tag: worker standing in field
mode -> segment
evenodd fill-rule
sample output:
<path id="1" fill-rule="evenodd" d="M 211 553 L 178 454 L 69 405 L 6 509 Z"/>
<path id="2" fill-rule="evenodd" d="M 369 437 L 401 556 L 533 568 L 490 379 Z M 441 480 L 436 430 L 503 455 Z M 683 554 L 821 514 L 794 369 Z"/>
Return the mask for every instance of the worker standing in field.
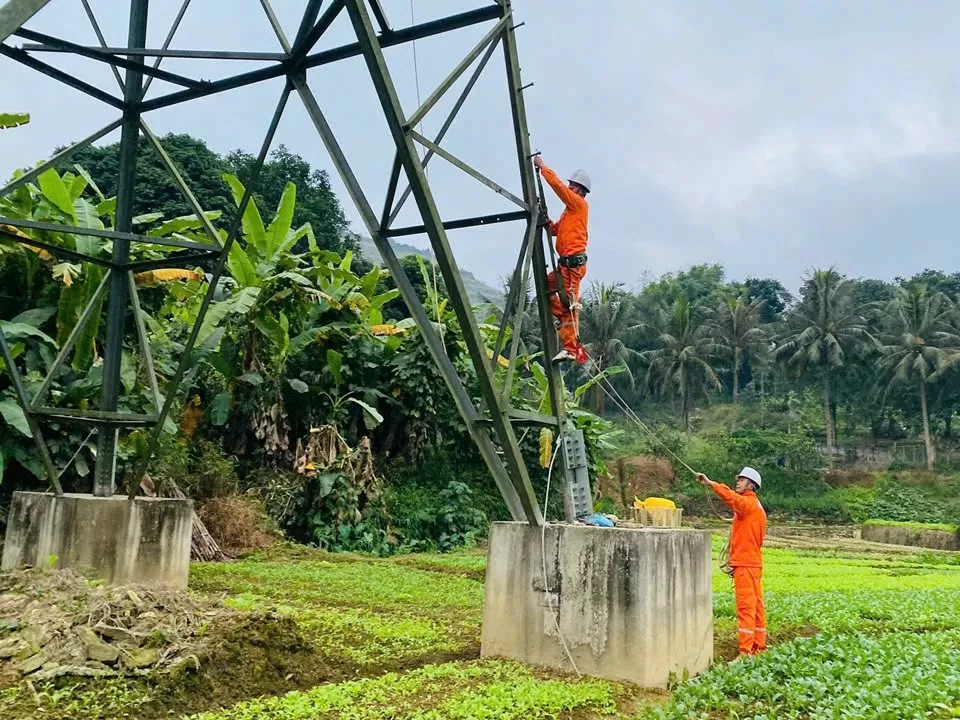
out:
<path id="1" fill-rule="evenodd" d="M 761 486 L 761 477 L 759 471 L 745 466 L 736 479 L 736 491 L 732 490 L 725 484 L 713 482 L 704 473 L 697 473 L 697 481 L 714 491 L 734 513 L 730 539 L 728 564 L 732 568 L 738 624 L 738 642 L 740 653 L 747 655 L 759 653 L 766 649 L 766 622 L 761 579 L 763 566 L 762 547 L 766 530 L 766 514 L 757 496 Z"/>
<path id="2" fill-rule="evenodd" d="M 546 165 L 538 154 L 534 159 L 534 164 L 563 203 L 565 208 L 557 222 L 550 222 L 551 233 L 556 239 L 559 279 L 553 271 L 548 274 L 548 285 L 550 289 L 552 313 L 559 323 L 559 333 L 562 349 L 553 359 L 554 363 L 580 359 L 583 355 L 578 335 L 579 287 L 586 272 L 588 232 L 588 204 L 585 197 L 591 190 L 591 178 L 582 170 L 577 170 L 566 184 Z M 568 306 L 564 306 L 558 290 L 558 283 L 562 283 Z"/>

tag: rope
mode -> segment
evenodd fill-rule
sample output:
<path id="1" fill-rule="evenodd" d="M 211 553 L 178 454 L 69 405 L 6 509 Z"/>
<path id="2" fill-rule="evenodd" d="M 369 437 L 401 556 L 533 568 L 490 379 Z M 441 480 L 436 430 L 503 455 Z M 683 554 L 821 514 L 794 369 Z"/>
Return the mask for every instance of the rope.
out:
<path id="1" fill-rule="evenodd" d="M 641 420 L 607 379 L 600 373 L 592 373 L 590 367 L 584 366 L 584 370 L 623 413 L 663 448 L 672 457 L 681 465 L 696 477 L 697 473 L 691 466 L 682 459 L 651 429 Z M 717 510 L 711 495 L 707 494 L 707 500 L 711 510 L 719 519 L 727 521 Z"/>
<path id="2" fill-rule="evenodd" d="M 415 38 L 412 42 L 412 48 L 414 65 L 416 88 L 418 107 L 422 104 L 421 100 L 420 83 L 418 64 L 416 45 L 416 41 Z M 411 27 L 415 26 L 415 15 L 414 0 L 410 0 L 410 9 Z M 422 117 L 419 126 L 422 135 Z"/>
<path id="3" fill-rule="evenodd" d="M 696 477 L 697 473 L 692 467 L 681 458 L 651 429 L 641 420 L 603 375 L 599 373 L 593 373 L 589 367 L 584 366 L 585 371 L 622 412 L 665 450 L 673 458 L 692 474 Z"/>
<path id="4" fill-rule="evenodd" d="M 541 550 L 544 591 L 561 643 L 570 662 L 578 678 L 582 677 L 578 668 L 567 645 L 560 626 L 558 616 L 559 610 L 554 611 L 553 604 L 548 589 L 548 584 L 546 568 L 545 538 L 546 526 L 546 520 L 541 525 Z M 562 437 L 558 437 L 554 452 L 549 465 L 543 508 L 544 514 L 546 512 L 550 489 L 553 466 L 562 443 Z"/>
<path id="5" fill-rule="evenodd" d="M 718 555 L 718 563 L 721 570 L 726 574 L 731 577 L 733 576 L 733 569 L 729 564 L 729 556 L 732 538 L 732 526 L 731 531 L 724 546 L 720 551 Z"/>
<path id="6" fill-rule="evenodd" d="M 58 475 L 58 479 L 62 477 L 73 463 L 85 446 L 86 447 L 87 443 L 96 431 L 95 427 L 87 436 L 86 438 Z"/>

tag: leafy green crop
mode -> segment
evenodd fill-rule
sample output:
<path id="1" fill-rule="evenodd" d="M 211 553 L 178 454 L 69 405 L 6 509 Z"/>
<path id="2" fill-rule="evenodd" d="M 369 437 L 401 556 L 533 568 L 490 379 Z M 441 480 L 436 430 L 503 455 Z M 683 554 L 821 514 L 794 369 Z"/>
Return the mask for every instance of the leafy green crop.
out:
<path id="1" fill-rule="evenodd" d="M 722 666 L 678 688 L 671 702 L 662 707 L 647 710 L 641 717 L 647 719 L 671 720 L 684 718 L 737 717 L 819 720 L 873 718 L 895 719 L 952 717 L 960 697 L 960 629 L 926 634 L 895 633 L 876 638 L 860 635 L 826 635 L 793 641 L 741 662 Z"/>
<path id="2" fill-rule="evenodd" d="M 588 710 L 598 713 L 612 713 L 615 709 L 615 685 L 600 681 L 581 681 L 539 680 L 526 667 L 510 662 L 479 662 L 464 664 L 454 663 L 427 667 L 405 674 L 388 674 L 378 678 L 317 687 L 307 692 L 294 692 L 281 697 L 248 701 L 218 713 L 206 713 L 196 716 L 194 720 L 258 720 L 262 718 L 282 718 L 286 720 L 317 720 L 348 717 L 354 720 L 477 720 L 489 718 L 508 720 L 516 718 L 556 718 L 572 710 Z"/>
<path id="3" fill-rule="evenodd" d="M 293 617 L 319 653 L 333 660 L 347 661 L 362 667 L 394 666 L 426 656 L 457 653 L 478 642 L 483 600 L 483 586 L 474 580 L 381 561 L 351 561 L 339 556 L 337 562 L 319 559 L 323 554 L 313 553 L 311 559 L 282 562 L 251 559 L 229 564 L 197 564 L 192 567 L 191 585 L 197 590 L 229 593 L 227 604 L 239 610 L 268 610 Z"/>

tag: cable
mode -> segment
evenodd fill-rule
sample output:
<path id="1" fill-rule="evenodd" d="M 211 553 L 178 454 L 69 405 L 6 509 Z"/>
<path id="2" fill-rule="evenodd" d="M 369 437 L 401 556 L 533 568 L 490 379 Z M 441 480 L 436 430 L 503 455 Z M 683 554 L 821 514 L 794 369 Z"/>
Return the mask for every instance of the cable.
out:
<path id="1" fill-rule="evenodd" d="M 546 527 L 546 518 L 541 527 L 541 550 L 544 591 L 552 617 L 553 617 L 560 640 L 568 658 L 578 678 L 582 676 L 567 645 L 560 626 L 558 614 L 560 610 L 554 611 L 553 605 L 548 588 L 548 582 L 546 568 L 545 537 Z M 547 481 L 543 507 L 544 516 L 546 515 L 553 467 L 563 441 L 562 435 L 557 441 L 555 449 L 548 468 Z"/>
<path id="2" fill-rule="evenodd" d="M 416 46 L 416 41 L 415 38 L 412 42 L 412 48 L 414 65 L 416 88 L 418 107 L 422 105 L 421 101 L 420 84 L 418 65 Z M 411 27 L 415 25 L 415 17 L 414 0 L 410 0 L 410 7 Z M 420 124 L 421 134 L 422 132 L 422 118 Z"/>
<path id="3" fill-rule="evenodd" d="M 415 38 L 411 43 L 412 47 L 414 71 L 417 102 L 418 107 L 422 106 L 419 70 L 416 43 Z M 435 261 L 431 260 L 433 286 L 436 308 L 436 321 L 439 326 L 441 323 L 441 318 L 439 304 L 438 281 L 437 276 L 437 266 Z M 410 0 L 410 13 L 411 27 L 415 25 L 415 13 L 414 0 Z M 423 135 L 423 119 L 421 118 L 418 124 L 420 134 Z M 444 335 L 441 331 L 440 337 L 442 346 L 446 352 Z M 427 167 L 423 167 L 423 171 L 426 177 L 429 177 L 429 172 Z M 419 158 L 420 149 L 417 152 Z"/>

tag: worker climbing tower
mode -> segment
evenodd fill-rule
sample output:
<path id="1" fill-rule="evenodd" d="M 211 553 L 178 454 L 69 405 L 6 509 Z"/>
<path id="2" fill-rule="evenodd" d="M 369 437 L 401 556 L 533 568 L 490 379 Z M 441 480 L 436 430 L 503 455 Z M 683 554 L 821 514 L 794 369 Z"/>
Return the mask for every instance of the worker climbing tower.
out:
<path id="1" fill-rule="evenodd" d="M 474 8 L 404 27 L 391 23 L 389 3 L 378 0 L 301 0 L 296 26 L 286 27 L 270 0 L 232 0 L 228 13 L 259 14 L 275 39 L 275 52 L 173 48 L 178 29 L 192 2 L 184 1 L 160 48 L 148 46 L 156 10 L 150 0 L 126 0 L 127 44 L 109 46 L 89 0 L 0 0 L 0 53 L 5 67 L 17 62 L 113 109 L 116 117 L 100 129 L 0 188 L 1 199 L 69 160 L 79 150 L 121 131 L 116 220 L 113 229 L 0 217 L 1 239 L 22 243 L 64 261 L 92 263 L 103 269 L 103 279 L 37 391 L 31 394 L 1 330 L 0 351 L 53 491 L 49 494 L 19 494 L 11 513 L 3 567 L 59 556 L 61 564 L 91 562 L 114 582 L 146 579 L 186 584 L 192 511 L 189 501 L 157 501 L 137 496 L 148 461 L 172 409 L 185 394 L 184 379 L 243 217 L 286 110 L 293 101 L 302 105 L 411 314 L 513 518 L 511 542 L 492 549 L 535 551 L 534 538 L 540 538 L 544 581 L 531 582 L 535 555 L 522 555 L 527 613 L 514 613 L 525 624 L 517 638 L 534 637 L 556 649 L 550 623 L 535 614 L 544 612 L 543 594 L 556 599 L 557 631 L 567 622 L 560 617 L 604 602 L 585 596 L 582 607 L 562 600 L 575 584 L 568 571 L 581 562 L 565 550 L 555 527 L 549 533 L 518 444 L 518 427 L 547 427 L 565 443 L 557 457 L 555 482 L 563 487 L 568 522 L 591 511 L 583 438 L 567 424 L 560 370 L 545 362 L 550 411 L 537 414 L 510 408 L 510 390 L 516 363 L 525 289 L 532 274 L 546 359 L 558 351 L 547 286 L 548 244 L 534 170 L 517 43 L 518 23 L 511 0 L 477 0 Z M 206 101 L 225 92 L 278 79 L 284 81 L 234 222 L 225 236 L 215 227 L 152 127 L 154 112 Z M 389 131 L 394 159 L 380 213 L 350 161 L 310 83 L 337 81 L 339 64 L 361 58 L 372 84 L 379 115 Z M 202 263 L 213 269 L 200 310 L 175 369 L 162 388 L 157 380 L 133 274 L 159 268 L 192 268 Z M 516 230 L 517 259 L 492 359 L 488 354 L 447 234 L 454 230 L 503 223 Z M 516 159 L 514 178 L 493 180 L 444 147 L 444 139 L 480 78 L 497 56 L 512 123 L 512 143 L 502 151 Z M 424 235 L 429 241 L 477 377 L 480 396 L 476 402 L 461 381 L 438 333 L 399 262 L 391 238 Z M 695 652 L 663 652 L 661 666 L 698 672 L 710 656 L 709 543 L 698 534 L 670 540 L 675 566 L 656 570 L 675 576 L 693 561 L 691 599 L 650 617 L 697 638 Z M 139 143 L 152 147 L 206 232 L 208 242 L 138 234 L 133 213 Z M 418 107 L 403 107 L 386 50 L 471 27 L 485 32 Z M 106 307 L 102 391 L 96 409 L 46 401 L 83 328 Z M 96 430 L 97 456 L 91 495 L 64 495 L 43 432 L 48 422 L 83 424 Z M 425 166 L 437 156 L 488 188 L 491 200 L 508 200 L 515 208 L 462 217 L 442 217 Z M 122 348 L 131 315 L 154 408 L 143 415 L 123 411 Z M 47 12 L 80 2 L 100 44 L 92 45 L 34 30 Z M 135 426 L 149 429 L 149 451 L 126 479 L 126 498 L 116 496 L 118 432 Z M 191 60 L 191 69 L 241 63 L 254 68 L 212 80 L 167 69 L 174 60 Z M 463 78 L 468 78 L 438 132 L 429 138 L 418 128 Z M 82 79 L 77 69 L 86 63 L 109 66 L 118 84 L 107 90 Z M 603 643 L 594 633 L 580 651 L 600 658 L 589 671 L 609 676 Z M 399 228 L 394 221 L 410 197 L 416 206 L 420 222 Z M 320 49 L 336 22 L 349 29 L 350 42 Z M 656 653 L 663 629 L 623 651 Z M 136 260 L 130 249 L 142 244 L 169 249 L 150 260 Z M 642 551 L 636 540 L 622 540 L 616 558 Z M 539 656 L 501 647 L 502 654 L 536 661 Z M 611 556 L 595 564 L 594 572 L 613 572 Z M 640 565 L 617 580 L 633 588 Z M 501 383 L 493 369 L 504 356 L 508 368 Z M 83 237 L 91 242 L 65 244 L 63 237 Z M 667 676 L 648 674 L 641 681 L 658 683 Z M 102 528 L 94 544 L 85 527 Z M 122 10 L 117 2 L 105 3 L 113 16 Z M 485 649 L 498 647 L 495 638 L 485 636 Z M 110 243 L 110 255 L 91 250 Z M 553 555 L 548 564 L 545 547 L 549 539 Z"/>

